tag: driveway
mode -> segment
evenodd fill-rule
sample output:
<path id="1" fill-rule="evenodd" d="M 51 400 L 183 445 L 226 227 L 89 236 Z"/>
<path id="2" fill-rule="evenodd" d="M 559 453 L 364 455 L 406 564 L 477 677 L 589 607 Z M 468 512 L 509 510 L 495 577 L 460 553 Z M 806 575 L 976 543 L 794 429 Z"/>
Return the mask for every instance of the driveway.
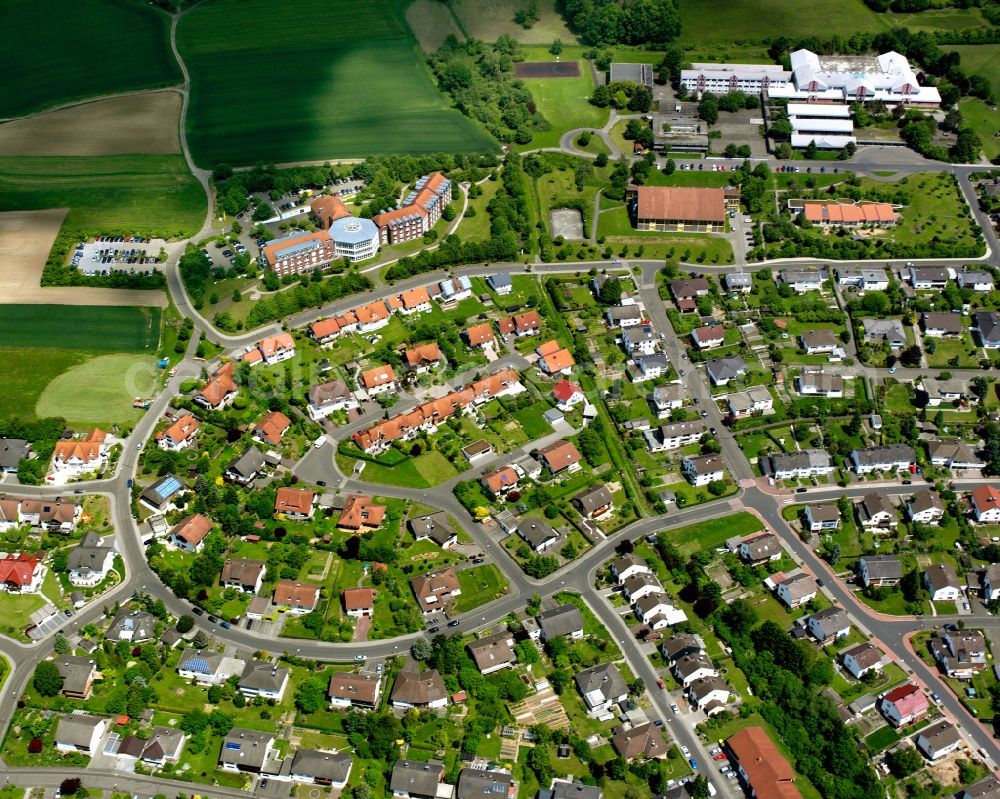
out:
<path id="1" fill-rule="evenodd" d="M 372 618 L 366 614 L 358 618 L 355 628 L 354 641 L 367 641 L 369 631 L 372 625 Z"/>

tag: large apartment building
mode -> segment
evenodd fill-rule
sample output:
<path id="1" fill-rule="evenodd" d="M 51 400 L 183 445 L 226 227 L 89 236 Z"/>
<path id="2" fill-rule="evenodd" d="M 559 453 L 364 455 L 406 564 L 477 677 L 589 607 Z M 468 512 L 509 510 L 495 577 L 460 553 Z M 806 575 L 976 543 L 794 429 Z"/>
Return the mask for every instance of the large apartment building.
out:
<path id="1" fill-rule="evenodd" d="M 452 200 L 452 182 L 439 171 L 421 178 L 399 208 L 392 210 L 385 210 L 374 216 L 372 220 L 379 230 L 381 244 L 392 244 L 420 238 L 438 222 L 444 209 Z"/>

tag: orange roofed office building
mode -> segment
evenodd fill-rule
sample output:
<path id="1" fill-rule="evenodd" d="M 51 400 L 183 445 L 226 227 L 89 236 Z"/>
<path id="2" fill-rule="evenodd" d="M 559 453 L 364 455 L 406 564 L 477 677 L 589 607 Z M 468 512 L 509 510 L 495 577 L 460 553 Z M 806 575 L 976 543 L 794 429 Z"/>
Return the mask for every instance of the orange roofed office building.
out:
<path id="1" fill-rule="evenodd" d="M 841 203 L 805 202 L 802 208 L 803 217 L 814 225 L 823 226 L 856 227 L 865 225 L 882 226 L 891 226 L 897 223 L 898 217 L 891 204 L 878 202 L 866 203 Z"/>
<path id="2" fill-rule="evenodd" d="M 399 208 L 392 210 L 385 210 L 371 218 L 378 227 L 382 244 L 393 244 L 420 238 L 438 222 L 444 209 L 452 200 L 452 182 L 439 171 L 419 178 L 414 189 L 406 198 Z"/>
<path id="3" fill-rule="evenodd" d="M 666 231 L 725 232 L 726 200 L 724 189 L 719 188 L 702 188 L 647 186 L 629 186 L 627 202 L 638 230 Z"/>
<path id="4" fill-rule="evenodd" d="M 476 407 L 498 397 L 515 395 L 526 391 L 517 372 L 509 369 L 484 378 L 440 398 L 423 403 L 414 410 L 383 421 L 353 436 L 355 443 L 364 451 L 370 454 L 382 452 L 390 446 L 393 441 L 413 439 L 421 430 L 433 434 L 441 422 L 458 413 L 471 412 Z"/>

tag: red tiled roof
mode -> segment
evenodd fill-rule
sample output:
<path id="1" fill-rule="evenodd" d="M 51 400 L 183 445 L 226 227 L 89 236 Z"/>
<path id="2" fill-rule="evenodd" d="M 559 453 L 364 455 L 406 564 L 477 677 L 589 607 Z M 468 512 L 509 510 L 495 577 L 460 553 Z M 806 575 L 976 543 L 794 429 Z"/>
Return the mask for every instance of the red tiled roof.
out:
<path id="1" fill-rule="evenodd" d="M 491 326 L 489 322 L 469 327 L 466 331 L 466 336 L 470 345 L 475 346 L 494 340 L 495 337 Z"/>
<path id="2" fill-rule="evenodd" d="M 478 399 L 489 398 L 495 396 L 521 380 L 516 372 L 508 369 L 477 381 L 472 384 L 438 399 L 423 403 L 411 412 L 402 414 L 379 423 L 354 436 L 354 440 L 364 450 L 378 442 L 390 442 L 403 436 L 412 430 L 428 423 L 437 423 L 453 415 Z"/>
<path id="3" fill-rule="evenodd" d="M 338 335 L 340 328 L 340 323 L 334 318 L 317 321 L 311 325 L 311 334 L 314 339 L 320 340 L 328 337 Z"/>
<path id="4" fill-rule="evenodd" d="M 638 220 L 654 220 L 704 222 L 725 222 L 725 200 L 723 190 L 719 188 L 666 187 L 641 186 L 637 190 L 638 201 L 637 214 Z"/>
<path id="5" fill-rule="evenodd" d="M 373 608 L 375 596 L 375 591 L 370 588 L 350 588 L 344 590 L 342 594 L 345 610 L 363 610 Z"/>
<path id="6" fill-rule="evenodd" d="M 369 389 L 395 382 L 395 377 L 393 367 L 387 364 L 370 369 L 362 373 L 361 381 L 363 386 Z"/>
<path id="7" fill-rule="evenodd" d="M 516 485 L 518 481 L 517 473 L 509 466 L 504 466 L 484 475 L 482 479 L 485 483 L 488 489 L 495 495 L 512 486 Z"/>
<path id="8" fill-rule="evenodd" d="M 184 414 L 175 421 L 163 431 L 157 435 L 158 440 L 167 437 L 176 442 L 186 441 L 194 436 L 199 428 L 199 423 L 191 414 Z"/>
<path id="9" fill-rule="evenodd" d="M 172 533 L 186 542 L 193 547 L 197 547 L 203 540 L 211 530 L 212 524 L 210 520 L 200 514 L 194 514 L 187 517 L 180 522 L 173 528 Z"/>
<path id="10" fill-rule="evenodd" d="M 538 355 L 543 358 L 548 355 L 558 352 L 562 347 L 556 340 L 550 340 L 538 346 L 536 349 Z"/>
<path id="11" fill-rule="evenodd" d="M 339 195 L 331 195 L 319 198 L 310 204 L 310 208 L 312 212 L 321 222 L 324 228 L 328 229 L 333 221 L 352 215 L 350 211 L 341 199 Z"/>
<path id="12" fill-rule="evenodd" d="M 319 586 L 300 583 L 290 580 L 281 580 L 276 583 L 272 600 L 272 604 L 296 608 L 303 608 L 314 609 L 318 603 L 320 590 Z"/>
<path id="13" fill-rule="evenodd" d="M 439 361 L 442 357 L 440 349 L 436 342 L 417 345 L 412 348 L 405 351 L 404 356 L 409 366 L 414 367 Z"/>
<path id="14" fill-rule="evenodd" d="M 430 297 L 425 287 L 417 287 L 404 292 L 400 295 L 404 308 L 408 309 L 415 308 L 430 302 Z"/>
<path id="15" fill-rule="evenodd" d="M 310 514 L 315 497 L 314 492 L 306 489 L 296 489 L 288 487 L 282 487 L 277 490 L 275 504 L 275 513 L 289 513 Z"/>
<path id="16" fill-rule="evenodd" d="M 222 402 L 228 393 L 236 391 L 237 387 L 232 378 L 234 366 L 232 362 L 228 362 L 219 368 L 198 395 L 204 398 L 207 403 L 213 407 Z"/>
<path id="17" fill-rule="evenodd" d="M 1000 507 L 1000 490 L 990 485 L 982 485 L 973 490 L 971 496 L 976 508 L 980 513 Z"/>
<path id="18" fill-rule="evenodd" d="M 544 357 L 543 360 L 547 372 L 554 374 L 571 367 L 575 364 L 575 360 L 568 349 L 561 349 Z"/>
<path id="19" fill-rule="evenodd" d="M 0 583 L 15 585 L 22 587 L 30 585 L 32 581 L 32 577 L 38 564 L 38 560 L 34 556 L 23 553 L 15 554 L 8 554 L 0 559 Z"/>
<path id="20" fill-rule="evenodd" d="M 581 457 L 579 452 L 573 443 L 569 441 L 562 440 L 540 450 L 539 454 L 544 460 L 552 472 L 557 472 L 571 465 L 580 461 Z"/>
<path id="21" fill-rule="evenodd" d="M 254 428 L 254 433 L 261 439 L 270 444 L 279 444 L 284 434 L 290 426 L 291 420 L 284 414 L 279 411 L 272 411 L 265 416 Z"/>
<path id="22" fill-rule="evenodd" d="M 387 507 L 374 504 L 372 497 L 353 495 L 347 499 L 337 524 L 340 527 L 357 530 L 364 527 L 375 528 L 380 526 L 385 516 Z"/>
<path id="23" fill-rule="evenodd" d="M 890 203 L 873 203 L 855 204 L 808 202 L 804 204 L 804 213 L 807 220 L 817 223 L 866 223 L 870 224 L 883 223 L 895 223 L 897 216 Z"/>
<path id="24" fill-rule="evenodd" d="M 779 751 L 764 729 L 760 727 L 748 727 L 736 733 L 727 740 L 727 745 L 735 756 L 753 790 L 756 799 L 801 799 L 801 795 L 793 782 L 795 774 L 790 764 Z"/>
<path id="25" fill-rule="evenodd" d="M 557 401 L 563 402 L 567 401 L 575 394 L 581 391 L 579 387 L 564 379 L 558 382 L 553 389 L 552 392 Z"/>

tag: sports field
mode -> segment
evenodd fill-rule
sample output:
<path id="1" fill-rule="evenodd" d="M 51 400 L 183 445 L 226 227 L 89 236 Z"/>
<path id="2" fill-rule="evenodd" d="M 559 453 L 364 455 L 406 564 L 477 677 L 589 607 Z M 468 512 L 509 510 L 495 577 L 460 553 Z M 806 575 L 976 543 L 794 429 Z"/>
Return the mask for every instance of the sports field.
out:
<path id="1" fill-rule="evenodd" d="M 158 308 L 41 305 L 4 305 L 0 314 L 0 340 L 4 347 L 49 347 L 104 352 L 155 353 L 159 341 L 161 312 Z"/>
<path id="2" fill-rule="evenodd" d="M 0 208 L 10 211 L 69 207 L 65 225 L 72 228 L 114 233 L 169 237 L 189 237 L 199 230 L 204 220 L 207 200 L 201 187 L 188 170 L 182 155 L 118 155 L 93 157 L 0 157 Z"/>
<path id="3" fill-rule="evenodd" d="M 179 23 L 178 42 L 192 79 L 192 103 L 188 120 L 188 139 L 196 161 L 207 168 L 221 162 L 244 164 L 260 161 L 286 162 L 390 153 L 462 152 L 496 150 L 496 143 L 460 112 L 447 106 L 402 15 L 403 0 L 309 0 L 277 4 L 263 0 L 210 0 L 192 9 Z"/>
<path id="4" fill-rule="evenodd" d="M 591 105 L 589 100 L 595 88 L 590 68 L 581 58 L 583 47 L 564 47 L 560 62 L 564 66 L 575 65 L 579 72 L 576 77 L 557 77 L 523 78 L 523 83 L 530 91 L 539 111 L 553 125 L 551 130 L 534 133 L 531 143 L 518 148 L 524 150 L 558 146 L 561 135 L 567 131 L 578 128 L 602 128 L 607 122 L 610 111 Z M 543 47 L 524 47 L 523 51 L 528 61 L 537 63 L 550 62 L 555 63 L 555 58 Z"/>
<path id="5" fill-rule="evenodd" d="M 94 358 L 71 368 L 54 379 L 43 389 L 35 407 L 35 414 L 40 417 L 57 416 L 65 418 L 69 424 L 77 426 L 98 425 L 108 427 L 114 424 L 133 422 L 143 414 L 144 410 L 131 407 L 135 396 L 148 397 L 155 388 L 157 375 L 155 358 L 151 355 L 111 354 Z"/>
<path id="6" fill-rule="evenodd" d="M 5 0 L 0 5 L 0 29 L 6 33 L 4 45 L 0 50 L 0 67 L 4 88 L 0 95 L 0 118 L 17 116 L 76 99 L 131 90 L 173 85 L 181 82 L 181 73 L 169 47 L 169 17 L 150 4 L 126 0 Z"/>

